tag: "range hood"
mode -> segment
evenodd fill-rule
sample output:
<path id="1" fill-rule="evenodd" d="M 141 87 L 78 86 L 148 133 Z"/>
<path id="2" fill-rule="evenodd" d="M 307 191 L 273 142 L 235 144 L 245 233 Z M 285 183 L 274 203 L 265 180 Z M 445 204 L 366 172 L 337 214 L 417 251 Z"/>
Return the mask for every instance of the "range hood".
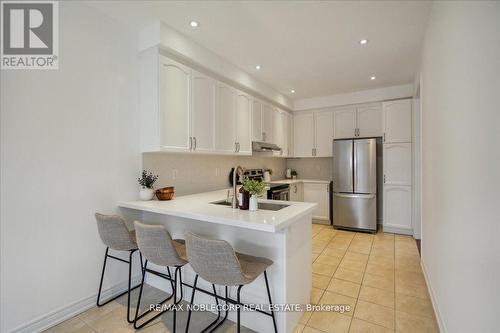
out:
<path id="1" fill-rule="evenodd" d="M 257 152 L 264 152 L 277 151 L 281 151 L 282 149 L 275 144 L 271 143 L 255 141 L 253 141 L 252 144 L 252 151 Z"/>

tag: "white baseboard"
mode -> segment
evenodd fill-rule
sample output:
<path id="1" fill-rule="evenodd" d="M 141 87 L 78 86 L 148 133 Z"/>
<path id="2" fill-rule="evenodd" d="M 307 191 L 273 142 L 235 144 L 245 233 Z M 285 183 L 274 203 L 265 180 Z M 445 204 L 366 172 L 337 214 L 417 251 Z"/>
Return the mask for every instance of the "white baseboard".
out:
<path id="1" fill-rule="evenodd" d="M 81 313 L 95 306 L 96 306 L 97 292 L 96 292 L 75 302 L 69 304 L 32 320 L 17 327 L 7 332 L 8 333 L 26 333 L 41 332 Z M 102 291 L 102 299 L 106 300 L 111 297 L 119 294 L 126 290 L 128 286 L 128 281 L 123 281 L 123 282 Z M 141 275 L 138 275 L 132 278 L 132 287 L 141 282 Z"/>
<path id="2" fill-rule="evenodd" d="M 439 308 L 438 308 L 435 296 L 435 294 L 430 283 L 424 263 L 422 258 L 420 262 L 421 266 L 427 286 L 431 300 L 434 312 L 436 317 L 440 332 L 442 333 L 446 333 L 447 331 L 444 323 L 440 314 Z"/>
<path id="3" fill-rule="evenodd" d="M 383 227 L 383 231 L 386 232 L 398 234 L 411 235 L 413 235 L 413 229 L 411 228 L 404 228 L 396 226 L 384 224 Z"/>

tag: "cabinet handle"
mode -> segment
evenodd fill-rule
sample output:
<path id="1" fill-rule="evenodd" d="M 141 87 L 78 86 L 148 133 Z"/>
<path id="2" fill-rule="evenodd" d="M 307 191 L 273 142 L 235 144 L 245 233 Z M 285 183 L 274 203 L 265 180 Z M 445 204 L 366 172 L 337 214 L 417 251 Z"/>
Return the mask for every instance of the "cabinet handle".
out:
<path id="1" fill-rule="evenodd" d="M 193 144 L 193 142 L 192 137 L 189 137 L 189 150 L 192 150 Z"/>
<path id="2" fill-rule="evenodd" d="M 386 140 L 386 135 L 384 131 L 383 136 L 383 142 L 387 141 Z"/>
<path id="3" fill-rule="evenodd" d="M 240 144 L 241 143 L 237 142 L 237 151 L 240 152 Z"/>
<path id="4" fill-rule="evenodd" d="M 297 193 L 297 185 L 295 185 L 294 188 L 294 193 Z"/>
<path id="5" fill-rule="evenodd" d="M 386 176 L 384 173 L 383 178 L 383 182 L 385 185 L 386 181 Z"/>
<path id="6" fill-rule="evenodd" d="M 193 137 L 193 142 L 194 146 L 193 144 L 193 150 L 196 150 L 197 146 L 197 142 L 196 137 Z"/>

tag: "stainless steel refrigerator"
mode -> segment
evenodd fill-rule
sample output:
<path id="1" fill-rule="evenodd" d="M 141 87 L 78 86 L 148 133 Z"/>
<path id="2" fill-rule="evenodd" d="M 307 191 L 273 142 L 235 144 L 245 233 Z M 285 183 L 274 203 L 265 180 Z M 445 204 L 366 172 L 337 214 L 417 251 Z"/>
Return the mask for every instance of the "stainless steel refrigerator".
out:
<path id="1" fill-rule="evenodd" d="M 334 227 L 369 231 L 375 232 L 377 228 L 377 146 L 376 139 L 348 139 L 344 140 L 335 140 L 333 144 L 333 223 Z"/>

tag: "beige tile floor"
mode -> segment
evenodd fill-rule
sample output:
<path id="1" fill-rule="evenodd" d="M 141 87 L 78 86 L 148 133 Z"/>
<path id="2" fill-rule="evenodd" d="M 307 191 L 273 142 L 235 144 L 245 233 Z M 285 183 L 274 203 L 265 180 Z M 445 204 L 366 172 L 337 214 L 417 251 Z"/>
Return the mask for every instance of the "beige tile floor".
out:
<path id="1" fill-rule="evenodd" d="M 311 303 L 322 304 L 349 304 L 353 310 L 342 314 L 334 312 L 324 312 L 304 313 L 294 332 L 299 333 L 369 333 L 398 332 L 403 333 L 426 333 L 439 332 L 419 262 L 419 257 L 415 242 L 412 237 L 379 232 L 375 235 L 334 230 L 329 226 L 313 224 L 313 284 Z M 126 298 L 123 297 L 101 308 L 93 308 L 46 331 L 52 333 L 96 333 L 126 333 L 135 331 L 126 321 Z M 146 333 L 169 333 L 168 315 L 164 315 L 140 331 Z M 150 288 L 144 298 L 156 299 L 161 298 L 160 291 Z M 229 323 L 217 332 L 235 332 L 235 326 Z M 211 317 L 201 318 L 199 325 L 210 322 Z M 185 327 L 181 316 L 178 328 Z"/>
<path id="2" fill-rule="evenodd" d="M 325 312 L 304 313 L 299 324 L 294 333 L 360 333 L 377 332 L 426 333 L 439 332 L 421 268 L 418 251 L 413 237 L 380 232 L 375 235 L 345 231 L 335 230 L 328 226 L 313 224 L 313 290 L 310 303 L 323 304 L 349 304 L 353 310 L 345 313 Z"/>

